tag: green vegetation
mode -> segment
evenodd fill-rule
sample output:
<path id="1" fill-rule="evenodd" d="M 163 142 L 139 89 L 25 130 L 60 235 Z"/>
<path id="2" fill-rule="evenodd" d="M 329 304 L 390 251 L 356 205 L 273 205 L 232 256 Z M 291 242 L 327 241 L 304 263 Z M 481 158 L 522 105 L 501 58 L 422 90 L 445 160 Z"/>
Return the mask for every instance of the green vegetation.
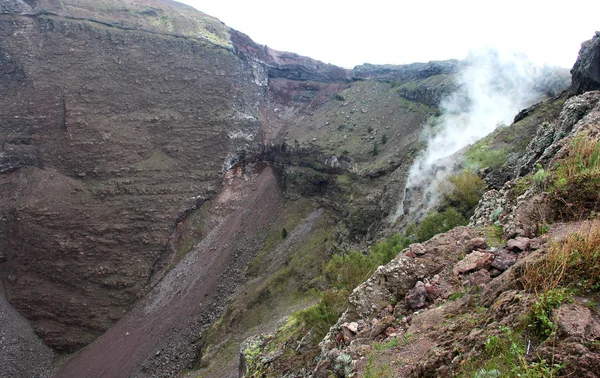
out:
<path id="1" fill-rule="evenodd" d="M 244 351 L 244 356 L 246 364 L 246 372 L 245 377 L 252 378 L 258 378 L 264 376 L 264 366 L 261 362 L 259 356 L 260 350 L 260 346 L 258 342 L 246 347 Z"/>
<path id="2" fill-rule="evenodd" d="M 352 290 L 370 276 L 378 266 L 386 264 L 390 261 L 403 249 L 408 246 L 409 240 L 399 235 L 395 235 L 371 247 L 368 255 L 355 251 L 335 255 L 323 268 L 323 273 L 331 288 L 321 293 L 316 292 L 320 299 L 315 305 L 292 314 L 298 325 L 312 331 L 315 340 L 320 340 L 337 320 L 347 305 L 347 299 Z"/>
<path id="3" fill-rule="evenodd" d="M 552 310 L 559 307 L 563 303 L 572 301 L 572 293 L 564 288 L 558 288 L 549 290 L 541 294 L 532 308 L 528 318 L 528 327 L 534 331 L 535 335 L 544 340 L 551 336 L 556 330 L 556 326 L 551 319 L 551 314 Z"/>
<path id="4" fill-rule="evenodd" d="M 484 139 L 482 141 L 475 144 L 465 152 L 465 161 L 467 166 L 472 169 L 475 170 L 488 167 L 494 169 L 498 169 L 505 163 L 508 152 L 508 148 L 504 147 L 494 149 L 488 144 L 489 142 Z"/>
<path id="5" fill-rule="evenodd" d="M 379 152 L 378 150 L 378 146 L 377 142 L 374 142 L 373 147 L 371 152 L 373 156 L 377 156 Z"/>
<path id="6" fill-rule="evenodd" d="M 452 207 L 447 207 L 443 212 L 431 211 L 419 225 L 413 223 L 409 225 L 406 230 L 405 236 L 417 242 L 422 242 L 427 240 L 436 235 L 450 230 L 457 226 L 466 225 L 467 221 L 462 214 Z"/>
<path id="7" fill-rule="evenodd" d="M 520 332 L 511 329 L 507 327 L 500 327 L 501 334 L 497 335 L 493 334 L 488 337 L 484 345 L 484 351 L 483 356 L 479 355 L 477 359 L 469 360 L 463 367 L 459 376 L 464 377 L 482 378 L 487 377 L 516 377 L 543 378 L 556 376 L 563 366 L 558 364 L 548 363 L 545 359 L 538 362 L 528 362 L 525 357 L 526 348 L 526 344 Z"/>
<path id="8" fill-rule="evenodd" d="M 473 170 L 467 169 L 459 173 L 450 176 L 440 185 L 442 190 L 444 200 L 447 205 L 451 206 L 457 210 L 466 218 L 470 217 L 482 196 L 486 188 L 485 182 Z"/>
<path id="9" fill-rule="evenodd" d="M 388 139 L 388 138 L 387 134 L 383 134 L 381 138 L 381 144 L 384 145 L 387 143 Z"/>

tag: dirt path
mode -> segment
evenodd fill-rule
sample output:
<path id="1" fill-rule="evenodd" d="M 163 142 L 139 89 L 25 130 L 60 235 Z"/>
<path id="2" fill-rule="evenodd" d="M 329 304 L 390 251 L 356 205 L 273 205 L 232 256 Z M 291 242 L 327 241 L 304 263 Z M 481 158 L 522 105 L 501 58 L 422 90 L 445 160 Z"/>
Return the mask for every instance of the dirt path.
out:
<path id="1" fill-rule="evenodd" d="M 209 202 L 211 207 L 207 222 L 213 226 L 206 236 L 144 299 L 140 300 L 126 316 L 104 334 L 63 365 L 57 377 L 84 377 L 173 376 L 198 357 L 200 335 L 224 311 L 230 295 L 243 280 L 242 272 L 248 261 L 262 245 L 264 234 L 263 230 L 275 216 L 282 203 L 283 197 L 272 168 L 259 168 L 256 173 L 230 175 L 221 193 Z"/>

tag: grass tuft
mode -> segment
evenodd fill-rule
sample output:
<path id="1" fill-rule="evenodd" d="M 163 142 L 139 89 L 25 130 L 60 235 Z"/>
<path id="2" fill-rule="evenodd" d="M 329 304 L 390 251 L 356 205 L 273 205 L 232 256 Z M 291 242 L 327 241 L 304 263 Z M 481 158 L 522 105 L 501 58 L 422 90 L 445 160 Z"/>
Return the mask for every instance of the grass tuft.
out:
<path id="1" fill-rule="evenodd" d="M 595 291 L 600 291 L 600 221 L 597 220 L 589 223 L 584 229 L 570 235 L 563 241 L 552 244 L 547 254 L 539 260 L 530 263 L 525 266 L 522 281 L 525 288 L 536 293 L 541 293 L 561 287 L 581 287 Z"/>

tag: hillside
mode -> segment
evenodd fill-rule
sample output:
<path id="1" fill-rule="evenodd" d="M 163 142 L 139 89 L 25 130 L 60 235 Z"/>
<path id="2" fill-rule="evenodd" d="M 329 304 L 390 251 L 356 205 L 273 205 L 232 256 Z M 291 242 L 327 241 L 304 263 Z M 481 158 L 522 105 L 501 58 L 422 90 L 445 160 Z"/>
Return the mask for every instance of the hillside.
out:
<path id="1" fill-rule="evenodd" d="M 0 0 L 0 104 L 0 276 L 8 302 L 0 301 L 0 315 L 9 324 L 1 345 L 2 376 L 193 376 L 239 376 L 240 347 L 251 375 L 296 376 L 343 374 L 336 366 L 338 355 L 377 360 L 387 354 L 367 354 L 390 326 L 400 336 L 413 321 L 403 304 L 405 292 L 382 293 L 382 301 L 356 304 L 361 290 L 374 291 L 372 282 L 390 281 L 397 263 L 410 265 L 411 249 L 442 250 L 441 244 L 464 243 L 466 249 L 435 257 L 428 252 L 400 286 L 414 293 L 417 280 L 430 286 L 436 274 L 446 299 L 462 289 L 464 309 L 481 311 L 467 280 L 459 284 L 451 269 L 475 238 L 488 238 L 477 246 L 488 260 L 505 250 L 504 242 L 525 235 L 539 251 L 547 249 L 548 239 L 536 234 L 540 228 L 560 236 L 570 225 L 523 227 L 532 215 L 518 213 L 554 186 L 535 184 L 538 164 L 551 173 L 575 134 L 591 128 L 573 126 L 596 116 L 596 89 L 596 42 L 588 42 L 574 70 L 571 91 L 560 94 L 568 79 L 560 68 L 536 72 L 516 120 L 461 152 L 449 173 L 476 168 L 489 189 L 476 209 L 465 209 L 461 223 L 474 213 L 470 228 L 461 228 L 401 253 L 388 266 L 372 272 L 417 239 L 405 229 L 410 220 L 422 220 L 432 210 L 442 213 L 453 204 L 423 205 L 418 216 L 394 219 L 412 168 L 427 147 L 426 133 L 444 123 L 450 97 L 465 105 L 473 101 L 464 75 L 477 62 L 449 60 L 398 66 L 365 64 L 350 70 L 256 44 L 247 36 L 190 7 L 168 0 L 39 1 Z M 409 319 L 398 325 L 388 318 L 385 329 L 352 350 L 320 341 L 324 335 L 335 341 L 344 323 L 364 324 L 388 305 L 395 319 Z M 326 322 L 312 330 L 308 315 L 333 293 L 336 297 Z M 353 267 L 349 254 L 359 260 L 360 274 L 341 285 L 335 267 Z M 457 367 L 412 355 L 425 365 L 412 373 L 437 371 L 434 363 Z M 437 343 L 426 330 L 414 329 L 410 333 L 423 332 L 423 353 Z M 244 354 L 258 348 L 267 356 L 254 366 Z M 505 234 L 489 239 L 489 216 Z M 347 306 L 368 306 L 371 312 L 348 312 L 337 321 Z M 351 362 L 352 371 L 365 373 L 369 364 Z M 588 213 L 570 219 L 552 218 L 553 222 L 581 221 Z M 463 347 L 476 348 L 487 333 Z M 508 268 L 489 285 L 513 274 Z M 514 191 L 532 186 L 521 199 Z M 444 315 L 456 310 L 448 303 Z M 529 146 L 523 136 L 535 137 Z"/>

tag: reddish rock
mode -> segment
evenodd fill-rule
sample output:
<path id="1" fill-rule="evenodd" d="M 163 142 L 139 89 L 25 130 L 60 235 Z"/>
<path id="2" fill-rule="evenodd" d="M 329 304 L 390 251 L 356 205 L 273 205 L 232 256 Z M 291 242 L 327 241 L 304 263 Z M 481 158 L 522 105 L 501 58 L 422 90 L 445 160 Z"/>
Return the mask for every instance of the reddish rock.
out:
<path id="1" fill-rule="evenodd" d="M 409 253 L 411 252 L 415 254 L 417 256 L 421 256 L 425 254 L 427 252 L 425 247 L 422 244 L 418 243 L 414 243 L 416 244 L 411 244 L 409 247 Z"/>
<path id="2" fill-rule="evenodd" d="M 477 237 L 479 238 L 474 238 L 469 241 L 466 248 L 466 253 L 470 252 L 474 250 L 485 250 L 488 248 L 488 244 L 486 242 L 485 238 L 481 237 Z"/>
<path id="3" fill-rule="evenodd" d="M 528 238 L 522 237 L 518 237 L 510 240 L 507 242 L 507 246 L 508 250 L 517 252 L 521 251 L 525 251 L 529 249 L 531 240 Z"/>
<path id="4" fill-rule="evenodd" d="M 517 258 L 515 255 L 504 252 L 506 251 L 501 251 L 496 254 L 492 263 L 491 267 L 499 270 L 500 271 L 504 271 L 513 265 L 514 265 L 517 260 Z"/>
<path id="5" fill-rule="evenodd" d="M 478 286 L 484 286 L 488 284 L 491 280 L 492 279 L 489 271 L 485 269 L 481 269 L 469 275 L 468 279 L 471 284 Z"/>
<path id="6" fill-rule="evenodd" d="M 473 271 L 481 269 L 487 269 L 491 264 L 494 258 L 494 254 L 478 251 L 474 251 L 456 264 L 453 269 L 453 273 L 456 275 L 463 274 Z"/>
<path id="7" fill-rule="evenodd" d="M 420 281 L 418 281 L 413 289 L 411 289 L 405 297 L 407 306 L 412 309 L 416 310 L 422 308 L 427 304 L 428 294 L 427 290 L 424 283 Z"/>
<path id="8" fill-rule="evenodd" d="M 369 337 L 372 339 L 376 338 L 376 337 L 385 332 L 386 329 L 392 325 L 395 320 L 396 319 L 392 316 L 387 316 L 382 319 L 376 322 L 370 332 Z"/>
<path id="9" fill-rule="evenodd" d="M 572 337 L 593 340 L 600 338 L 600 322 L 594 318 L 591 311 L 587 308 L 577 304 L 566 304 L 554 311 L 554 316 L 557 321 L 559 335 L 566 337 Z"/>

